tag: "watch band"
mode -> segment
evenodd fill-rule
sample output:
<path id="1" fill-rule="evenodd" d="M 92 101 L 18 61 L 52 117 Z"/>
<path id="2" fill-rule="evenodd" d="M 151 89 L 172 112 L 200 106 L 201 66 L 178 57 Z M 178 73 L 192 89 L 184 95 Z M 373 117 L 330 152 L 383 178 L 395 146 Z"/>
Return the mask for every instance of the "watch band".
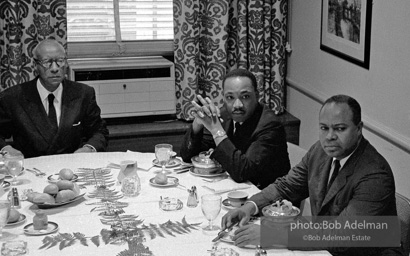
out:
<path id="1" fill-rule="evenodd" d="M 223 137 L 226 136 L 226 132 L 222 130 L 218 130 L 213 136 L 214 140 L 215 139 L 219 137 Z"/>

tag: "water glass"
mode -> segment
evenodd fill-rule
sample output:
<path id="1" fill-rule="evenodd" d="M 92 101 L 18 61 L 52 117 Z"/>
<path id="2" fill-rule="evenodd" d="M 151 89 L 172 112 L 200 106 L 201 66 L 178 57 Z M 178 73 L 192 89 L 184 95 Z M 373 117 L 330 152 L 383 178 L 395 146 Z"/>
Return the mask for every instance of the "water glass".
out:
<path id="1" fill-rule="evenodd" d="M 17 176 L 23 171 L 24 157 L 24 156 L 20 154 L 16 155 L 7 154 L 6 157 L 6 166 L 9 174 L 13 176 L 12 186 L 13 185 L 17 185 L 18 183 Z"/>
<path id="2" fill-rule="evenodd" d="M 156 145 L 155 146 L 155 152 L 156 158 L 159 164 L 161 165 L 162 169 L 161 173 L 167 174 L 172 173 L 164 168 L 168 163 L 170 159 L 173 152 L 173 146 L 170 144 L 158 144 Z"/>
<path id="3" fill-rule="evenodd" d="M 204 215 L 209 222 L 209 225 L 203 228 L 204 231 L 216 231 L 220 229 L 220 227 L 213 225 L 213 221 L 219 214 L 221 210 L 221 205 L 222 199 L 220 195 L 210 194 L 206 194 L 208 195 L 203 195 L 201 198 L 202 201 L 201 208 Z"/>

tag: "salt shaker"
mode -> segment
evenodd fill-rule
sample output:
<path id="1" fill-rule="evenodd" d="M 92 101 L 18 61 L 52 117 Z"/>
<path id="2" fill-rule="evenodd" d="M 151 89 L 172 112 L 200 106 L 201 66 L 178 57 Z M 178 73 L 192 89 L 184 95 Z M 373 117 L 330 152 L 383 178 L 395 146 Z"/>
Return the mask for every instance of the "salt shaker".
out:
<path id="1" fill-rule="evenodd" d="M 20 208 L 20 200 L 17 188 L 12 188 L 11 201 L 11 206 L 14 208 Z"/>
<path id="2" fill-rule="evenodd" d="M 190 189 L 188 189 L 189 195 L 188 194 L 187 206 L 193 208 L 197 207 L 198 203 L 197 196 L 196 187 L 194 186 Z"/>
<path id="3" fill-rule="evenodd" d="M 260 245 L 259 244 L 256 248 L 255 256 L 267 256 L 267 254 L 266 250 L 262 249 Z"/>

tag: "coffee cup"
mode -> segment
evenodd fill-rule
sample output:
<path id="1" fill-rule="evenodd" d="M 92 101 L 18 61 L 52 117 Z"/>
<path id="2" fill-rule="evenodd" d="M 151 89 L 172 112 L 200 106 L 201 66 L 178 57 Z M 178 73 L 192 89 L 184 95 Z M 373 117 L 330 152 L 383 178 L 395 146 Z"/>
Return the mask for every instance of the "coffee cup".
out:
<path id="1" fill-rule="evenodd" d="M 239 207 L 243 205 L 246 201 L 248 197 L 248 193 L 247 193 L 243 191 L 233 191 L 229 193 L 228 192 L 227 198 L 228 196 L 229 204 L 234 207 Z"/>

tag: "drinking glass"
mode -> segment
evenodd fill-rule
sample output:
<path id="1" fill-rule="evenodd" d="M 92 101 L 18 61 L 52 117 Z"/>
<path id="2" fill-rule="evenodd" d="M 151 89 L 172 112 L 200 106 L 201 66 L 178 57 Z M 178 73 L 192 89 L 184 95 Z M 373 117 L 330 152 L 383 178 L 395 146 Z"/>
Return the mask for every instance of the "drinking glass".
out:
<path id="1" fill-rule="evenodd" d="M 20 154 L 16 155 L 12 155 L 8 154 L 6 156 L 6 164 L 9 174 L 13 176 L 12 186 L 13 185 L 17 185 L 18 183 L 17 176 L 22 172 L 23 168 L 24 156 Z"/>
<path id="2" fill-rule="evenodd" d="M 204 231 L 216 231 L 220 229 L 218 226 L 213 225 L 213 220 L 217 217 L 221 210 L 221 203 L 222 199 L 221 196 L 213 194 L 206 194 L 208 195 L 204 195 L 201 197 L 202 201 L 201 207 L 204 215 L 209 222 L 209 225 L 203 228 Z"/>
<path id="3" fill-rule="evenodd" d="M 161 166 L 162 168 L 161 172 L 165 174 L 167 174 L 171 173 L 170 171 L 165 169 L 165 167 L 168 163 L 171 157 L 173 151 L 173 146 L 170 144 L 158 144 L 156 145 L 155 146 L 155 152 L 156 158 L 158 162 Z"/>
<path id="4" fill-rule="evenodd" d="M 3 228 L 7 223 L 7 222 L 9 215 L 11 206 L 10 202 L 5 200 L 1 200 L 0 203 L 0 239 L 4 238 L 3 237 Z"/>

